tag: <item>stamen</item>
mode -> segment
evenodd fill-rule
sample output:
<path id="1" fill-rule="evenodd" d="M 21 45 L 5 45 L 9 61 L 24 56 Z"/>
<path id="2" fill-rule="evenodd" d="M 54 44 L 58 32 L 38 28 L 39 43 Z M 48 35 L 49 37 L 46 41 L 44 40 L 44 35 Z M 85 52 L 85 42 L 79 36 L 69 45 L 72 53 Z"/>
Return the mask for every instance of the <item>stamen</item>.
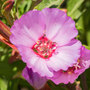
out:
<path id="1" fill-rule="evenodd" d="M 48 58 L 52 56 L 52 52 L 53 54 L 55 50 L 56 50 L 57 46 L 56 42 L 53 42 L 47 39 L 45 35 L 39 39 L 33 46 L 32 48 L 36 54 L 40 56 L 45 59 L 46 58 Z"/>
<path id="2" fill-rule="evenodd" d="M 80 69 L 81 68 L 80 64 L 80 60 L 78 60 L 77 63 L 74 64 L 73 67 L 69 67 L 67 71 L 63 71 L 66 72 L 69 74 L 71 74 L 75 72 L 73 71 Z"/>
<path id="3" fill-rule="evenodd" d="M 79 59 L 75 65 L 74 63 L 75 70 L 77 70 L 81 68 L 82 67 L 78 64 L 80 64 L 80 60 Z"/>

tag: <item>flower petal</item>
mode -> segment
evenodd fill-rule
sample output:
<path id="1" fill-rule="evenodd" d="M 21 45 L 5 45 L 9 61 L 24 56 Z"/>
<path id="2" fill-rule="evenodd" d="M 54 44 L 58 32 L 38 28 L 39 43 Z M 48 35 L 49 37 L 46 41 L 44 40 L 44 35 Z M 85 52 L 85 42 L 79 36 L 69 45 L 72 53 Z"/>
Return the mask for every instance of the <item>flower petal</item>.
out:
<path id="1" fill-rule="evenodd" d="M 90 50 L 86 49 L 83 45 L 81 52 L 81 59 L 87 60 L 88 61 L 89 60 L 90 62 Z"/>
<path id="2" fill-rule="evenodd" d="M 83 46 L 82 45 L 81 51 L 80 64 L 84 69 L 90 68 L 90 50 L 87 49 Z"/>
<path id="3" fill-rule="evenodd" d="M 53 74 L 48 68 L 46 64 L 46 61 L 42 58 L 35 54 L 33 50 L 29 48 L 24 46 L 20 46 L 19 48 L 18 46 L 18 50 L 19 50 L 22 57 L 22 60 L 26 63 L 28 68 L 32 68 L 33 72 L 37 72 L 38 73 L 42 76 L 46 76 L 51 77 L 53 76 Z"/>
<path id="4" fill-rule="evenodd" d="M 84 72 L 84 71 L 90 67 L 90 50 L 88 50 L 84 47 L 82 45 L 81 50 L 81 57 L 79 58 L 80 62 L 80 65 L 79 63 L 80 67 L 80 68 L 75 70 L 75 71 L 72 72 L 72 69 L 70 73 L 70 70 L 68 73 L 68 69 L 66 72 L 60 70 L 56 72 L 54 72 L 54 76 L 50 78 L 48 79 L 50 79 L 56 84 L 65 83 L 63 84 L 68 84 L 70 81 L 70 83 L 74 83 L 74 82 L 78 77 L 78 76 Z"/>
<path id="5" fill-rule="evenodd" d="M 28 67 L 25 67 L 22 73 L 23 77 L 36 89 L 40 89 L 44 86 L 47 81 L 48 80 L 44 77 L 41 77 L 38 73 L 34 73 L 31 68 L 30 70 Z"/>
<path id="6" fill-rule="evenodd" d="M 22 56 L 22 60 L 26 63 L 27 63 L 30 68 L 32 65 L 36 65 L 35 64 L 38 59 L 38 58 L 31 48 L 29 47 L 23 46 L 19 46 L 17 47 L 19 51 L 21 56 Z"/>
<path id="7" fill-rule="evenodd" d="M 77 62 L 77 60 L 80 56 L 80 51 L 81 43 L 80 42 L 76 40 L 76 42 L 75 43 L 68 46 L 64 46 L 59 48 L 56 52 L 56 55 L 54 55 L 50 58 L 51 59 L 47 61 L 48 68 L 49 66 L 50 68 L 55 70 L 56 71 L 61 70 L 59 69 L 67 70 L 68 68 L 69 67 L 73 65 L 73 64 Z M 71 44 L 73 42 L 72 40 Z"/>
<path id="8" fill-rule="evenodd" d="M 68 74 L 69 73 L 58 71 L 60 72 L 55 72 L 54 77 L 51 78 L 52 81 L 56 84 L 65 83 L 63 84 L 68 84 L 70 81 L 70 83 L 74 83 L 75 79 L 79 76 L 76 74 L 72 74 L 74 73 Z"/>
<path id="9" fill-rule="evenodd" d="M 65 13 L 62 11 L 56 8 L 46 8 L 42 10 L 42 12 L 44 15 L 44 16 L 46 27 L 45 31 L 46 29 L 46 36 L 50 39 L 55 36 L 58 32 L 59 30 L 62 26 L 65 21 L 67 16 L 66 13 Z"/>
<path id="10" fill-rule="evenodd" d="M 54 8 L 51 9 L 47 8 L 45 9 L 42 10 L 42 11 L 44 15 L 46 22 L 45 20 L 46 26 L 46 36 L 54 42 L 56 42 L 61 46 L 67 44 L 69 41 L 77 36 L 78 32 L 75 27 L 75 22 L 70 18 L 72 17 L 68 17 L 65 12 L 62 11 L 58 9 Z"/>
<path id="11" fill-rule="evenodd" d="M 12 36 L 11 34 L 10 40 L 13 44 L 17 45 L 32 46 L 34 42 L 36 42 L 40 37 L 41 36 L 43 35 L 45 24 L 44 26 L 43 15 L 40 11 L 30 11 L 24 15 L 18 20 L 15 21 L 13 26 L 12 26 L 11 30 Z"/>
<path id="12" fill-rule="evenodd" d="M 52 77 L 53 75 L 53 71 L 52 73 L 48 67 L 47 68 L 46 61 L 44 59 L 40 58 L 37 62 L 35 66 L 32 68 L 33 72 L 37 72 L 42 76 Z"/>
<path id="13" fill-rule="evenodd" d="M 61 46 L 66 44 L 71 40 L 75 38 L 77 36 L 78 32 L 75 27 L 75 22 L 70 18 L 72 17 L 67 17 L 67 19 L 63 25 L 59 30 L 59 31 L 56 35 L 56 36 L 51 39 L 55 42 L 56 42 Z"/>

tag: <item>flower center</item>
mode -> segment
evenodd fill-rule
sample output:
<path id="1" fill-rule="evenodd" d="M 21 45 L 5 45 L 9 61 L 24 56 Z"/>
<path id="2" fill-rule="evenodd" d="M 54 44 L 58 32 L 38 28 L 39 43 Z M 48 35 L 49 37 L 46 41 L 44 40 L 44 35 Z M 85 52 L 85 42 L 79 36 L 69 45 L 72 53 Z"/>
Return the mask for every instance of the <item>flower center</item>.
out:
<path id="1" fill-rule="evenodd" d="M 32 48 L 35 53 L 45 59 L 46 59 L 52 56 L 52 55 L 56 49 L 57 45 L 56 43 L 49 40 L 46 36 L 42 36 L 33 46 Z"/>
<path id="2" fill-rule="evenodd" d="M 66 73 L 70 74 L 74 73 L 75 70 L 79 70 L 81 68 L 80 64 L 80 60 L 78 58 L 77 62 L 78 63 L 76 63 L 71 67 L 69 67 L 67 71 L 62 71 L 64 72 L 68 72 Z"/>

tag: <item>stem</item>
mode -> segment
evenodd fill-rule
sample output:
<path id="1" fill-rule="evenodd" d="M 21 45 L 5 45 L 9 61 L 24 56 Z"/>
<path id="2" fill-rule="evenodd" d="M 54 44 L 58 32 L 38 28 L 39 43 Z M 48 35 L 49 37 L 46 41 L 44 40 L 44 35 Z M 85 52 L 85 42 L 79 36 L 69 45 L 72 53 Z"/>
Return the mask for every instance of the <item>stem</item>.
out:
<path id="1" fill-rule="evenodd" d="M 33 89 L 36 90 L 51 90 L 51 89 L 47 83 L 46 83 L 44 87 L 40 89 Z"/>
<path id="2" fill-rule="evenodd" d="M 63 0 L 57 8 L 61 8 L 60 7 L 64 1 L 65 0 Z"/>
<path id="3" fill-rule="evenodd" d="M 13 18 L 10 13 L 5 12 L 3 15 L 4 15 L 10 26 L 14 25 L 13 24 Z"/>
<path id="4" fill-rule="evenodd" d="M 11 34 L 10 29 L 10 28 L 1 21 L 0 22 L 0 34 L 5 34 L 8 38 Z M 2 35 L 2 36 L 3 36 L 4 35 Z"/>
<path id="5" fill-rule="evenodd" d="M 69 90 L 76 90 L 76 86 L 75 88 L 76 85 L 74 84 L 70 84 L 70 83 L 66 85 L 66 88 Z"/>
<path id="6" fill-rule="evenodd" d="M 10 13 L 12 8 L 14 4 L 14 0 L 6 0 L 3 4 L 1 8 L 2 15 L 4 16 L 10 25 L 11 27 L 13 24 L 13 18 L 11 14 Z"/>
<path id="7" fill-rule="evenodd" d="M 83 89 L 84 90 L 88 90 L 88 86 L 87 85 L 85 73 L 84 72 L 81 76 L 81 81 Z"/>
<path id="8" fill-rule="evenodd" d="M 30 10 L 33 10 L 35 6 L 39 4 L 42 0 L 35 0 L 37 1 L 32 0 L 32 4 L 31 5 Z"/>

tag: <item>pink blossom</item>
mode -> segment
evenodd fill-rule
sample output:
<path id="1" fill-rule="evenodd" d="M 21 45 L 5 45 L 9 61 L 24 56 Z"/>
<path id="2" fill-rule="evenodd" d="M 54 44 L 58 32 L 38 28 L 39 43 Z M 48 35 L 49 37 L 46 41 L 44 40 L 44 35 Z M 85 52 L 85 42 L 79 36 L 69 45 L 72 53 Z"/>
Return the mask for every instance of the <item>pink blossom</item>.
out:
<path id="1" fill-rule="evenodd" d="M 64 12 L 58 9 L 54 8 L 46 8 L 41 11 L 34 10 L 30 11 L 23 15 L 20 19 L 15 21 L 13 26 L 11 27 L 11 31 L 12 35 L 10 37 L 10 41 L 17 47 L 19 51 L 21 56 L 22 56 L 22 60 L 26 63 L 28 68 L 32 68 L 33 72 L 37 72 L 38 73 L 42 76 L 46 76 L 51 77 L 53 76 L 53 71 L 58 71 L 61 69 L 66 70 L 75 63 L 77 62 L 77 60 L 80 56 L 80 50 L 81 44 L 79 40 L 73 39 L 77 36 L 78 32 L 75 27 L 75 22 Z"/>
<path id="2" fill-rule="evenodd" d="M 34 73 L 31 68 L 30 70 L 28 67 L 25 67 L 22 73 L 22 76 L 27 80 L 29 84 L 33 86 L 34 88 L 40 90 L 38 89 L 44 88 L 42 87 L 46 84 L 47 80 L 45 77 L 41 77 L 38 73 Z"/>
<path id="3" fill-rule="evenodd" d="M 60 70 L 60 71 L 54 73 L 54 77 L 50 79 L 55 83 L 58 84 L 62 83 L 66 84 L 70 82 L 70 83 L 74 83 L 74 82 L 78 77 L 78 76 L 84 72 L 84 71 L 90 67 L 90 50 L 85 49 L 85 47 L 82 47 L 81 50 L 81 55 L 77 62 L 78 63 L 76 63 L 71 67 L 69 67 L 67 71 Z"/>

